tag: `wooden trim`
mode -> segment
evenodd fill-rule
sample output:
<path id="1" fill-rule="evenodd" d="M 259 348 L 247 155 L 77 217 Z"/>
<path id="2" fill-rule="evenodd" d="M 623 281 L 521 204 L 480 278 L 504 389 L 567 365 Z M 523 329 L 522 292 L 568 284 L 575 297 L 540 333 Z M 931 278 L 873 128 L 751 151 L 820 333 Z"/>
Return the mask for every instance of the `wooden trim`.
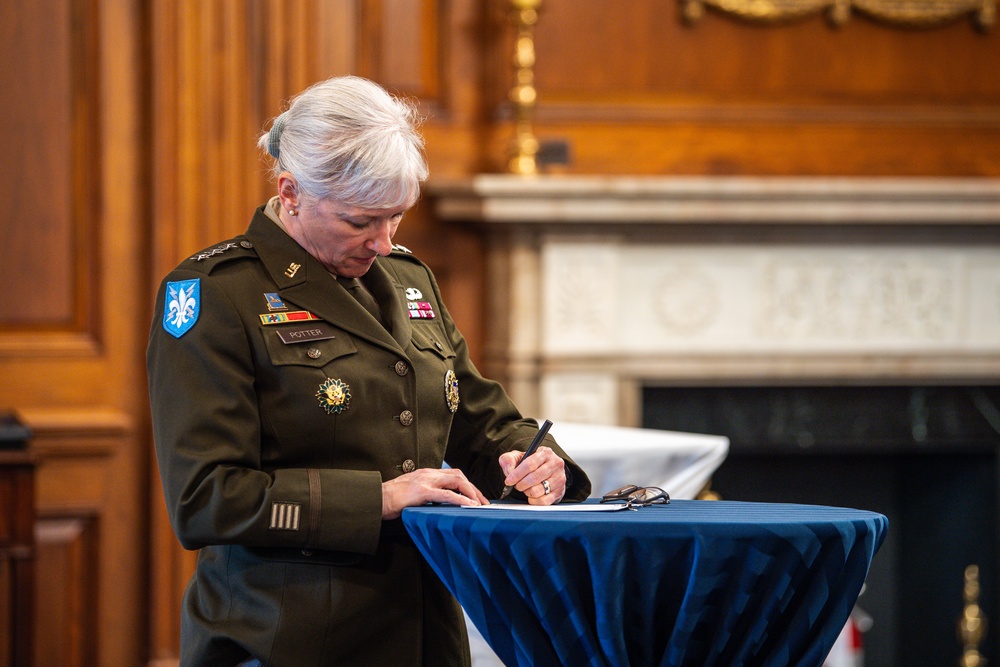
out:
<path id="1" fill-rule="evenodd" d="M 111 457 L 118 453 L 133 430 L 133 420 L 128 414 L 103 408 L 78 409 L 22 408 L 17 411 L 22 421 L 32 432 L 30 443 L 31 449 L 41 461 L 59 458 L 78 458 Z"/>
<path id="2" fill-rule="evenodd" d="M 45 573 L 58 575 L 61 586 L 53 587 L 53 582 L 45 580 L 39 581 L 38 611 L 35 656 L 58 657 L 59 665 L 81 666 L 98 664 L 98 645 L 102 627 L 99 615 L 94 613 L 99 605 L 98 584 L 102 567 L 100 556 L 100 517 L 96 514 L 84 512 L 80 513 L 40 513 L 35 529 L 36 551 Z"/>
<path id="3" fill-rule="evenodd" d="M 98 358 L 102 356 L 104 351 L 102 342 L 90 333 L 78 333 L 34 331 L 28 332 L 0 334 L 0 358 L 55 357 Z"/>
<path id="4" fill-rule="evenodd" d="M 102 277 L 104 273 L 102 262 L 103 235 L 99 223 L 101 219 L 103 144 L 99 128 L 101 83 L 100 77 L 99 16 L 97 0 L 74 0 L 71 4 L 71 35 L 73 87 L 72 170 L 74 181 L 72 198 L 74 209 L 74 273 L 76 284 L 74 299 L 74 330 L 88 332 L 98 342 L 102 338 L 103 306 Z"/>
<path id="5" fill-rule="evenodd" d="M 540 100 L 534 115 L 538 124 L 585 123 L 617 124 L 646 123 L 686 123 L 739 125 L 834 124 L 897 127 L 938 127 L 972 129 L 978 128 L 991 129 L 1000 127 L 1000 107 L 988 105 L 967 106 L 893 105 L 845 105 L 775 104 L 746 102 L 729 104 L 706 102 L 692 102 L 650 97 L 644 100 L 620 103 L 583 100 Z M 513 108 L 508 102 L 496 108 L 496 120 L 509 121 L 513 118 Z"/>

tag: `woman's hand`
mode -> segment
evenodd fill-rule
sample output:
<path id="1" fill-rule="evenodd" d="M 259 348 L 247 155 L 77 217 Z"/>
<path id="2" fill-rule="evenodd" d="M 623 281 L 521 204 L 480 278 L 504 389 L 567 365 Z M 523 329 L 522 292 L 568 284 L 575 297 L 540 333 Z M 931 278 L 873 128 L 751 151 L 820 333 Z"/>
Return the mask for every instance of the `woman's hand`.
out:
<path id="1" fill-rule="evenodd" d="M 565 462 L 548 447 L 540 446 L 532 456 L 524 459 L 524 451 L 507 451 L 499 457 L 499 463 L 506 476 L 505 485 L 512 485 L 526 495 L 529 504 L 538 505 L 551 505 L 561 501 L 566 491 Z"/>
<path id="2" fill-rule="evenodd" d="M 382 518 L 385 520 L 398 518 L 405 507 L 418 506 L 430 502 L 477 506 L 490 503 L 485 496 L 457 469 L 442 469 L 422 468 L 382 483 Z"/>

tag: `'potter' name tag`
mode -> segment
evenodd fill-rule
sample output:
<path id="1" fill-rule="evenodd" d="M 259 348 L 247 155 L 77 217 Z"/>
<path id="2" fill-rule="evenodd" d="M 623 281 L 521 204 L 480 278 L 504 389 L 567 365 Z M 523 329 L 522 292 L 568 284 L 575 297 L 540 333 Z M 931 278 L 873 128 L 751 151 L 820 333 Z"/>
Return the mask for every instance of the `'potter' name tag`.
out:
<path id="1" fill-rule="evenodd" d="M 326 322 L 319 321 L 308 324 L 304 324 L 282 327 L 275 330 L 283 343 L 290 344 L 315 341 L 335 338 L 335 333 L 333 327 Z"/>

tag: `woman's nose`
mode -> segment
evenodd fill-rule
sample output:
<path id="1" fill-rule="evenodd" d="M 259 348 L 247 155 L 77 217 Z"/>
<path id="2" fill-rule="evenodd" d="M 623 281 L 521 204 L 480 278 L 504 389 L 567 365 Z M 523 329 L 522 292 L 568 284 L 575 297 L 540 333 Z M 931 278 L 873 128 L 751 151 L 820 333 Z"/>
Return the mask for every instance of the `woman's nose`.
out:
<path id="1" fill-rule="evenodd" d="M 390 225 L 386 223 L 381 223 L 375 226 L 375 233 L 369 241 L 369 248 L 382 256 L 387 256 L 391 253 L 392 247 L 392 239 L 390 231 Z"/>

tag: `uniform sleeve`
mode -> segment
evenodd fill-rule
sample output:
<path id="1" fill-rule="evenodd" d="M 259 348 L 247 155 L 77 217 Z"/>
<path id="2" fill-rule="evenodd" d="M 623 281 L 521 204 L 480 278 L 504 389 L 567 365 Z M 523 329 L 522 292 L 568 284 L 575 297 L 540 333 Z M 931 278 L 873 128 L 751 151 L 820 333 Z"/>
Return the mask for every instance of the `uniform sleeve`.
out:
<path id="1" fill-rule="evenodd" d="M 451 344 L 456 354 L 455 367 L 459 382 L 461 400 L 452 424 L 446 457 L 449 465 L 462 469 L 470 480 L 489 498 L 498 498 L 504 487 L 504 475 L 498 464 L 499 456 L 508 451 L 525 451 L 538 431 L 540 425 L 533 419 L 524 418 L 500 384 L 481 375 L 471 361 L 465 340 L 455 325 L 442 300 L 437 283 L 431 279 Z M 550 448 L 565 461 L 568 485 L 563 501 L 582 501 L 590 496 L 591 484 L 586 474 L 559 446 L 551 435 L 547 435 L 543 443 Z"/>
<path id="2" fill-rule="evenodd" d="M 164 280 L 157 298 L 147 353 L 147 366 L 155 450 L 171 525 L 184 547 L 194 549 L 213 544 L 240 544 L 248 546 L 313 548 L 374 554 L 381 524 L 381 478 L 378 472 L 293 468 L 261 470 L 261 423 L 255 386 L 254 360 L 248 335 L 237 310 L 225 292 L 210 275 L 177 270 Z M 165 305 L 169 310 L 177 284 L 188 284 L 198 282 L 197 318 L 180 336 L 168 330 L 163 318 Z"/>

